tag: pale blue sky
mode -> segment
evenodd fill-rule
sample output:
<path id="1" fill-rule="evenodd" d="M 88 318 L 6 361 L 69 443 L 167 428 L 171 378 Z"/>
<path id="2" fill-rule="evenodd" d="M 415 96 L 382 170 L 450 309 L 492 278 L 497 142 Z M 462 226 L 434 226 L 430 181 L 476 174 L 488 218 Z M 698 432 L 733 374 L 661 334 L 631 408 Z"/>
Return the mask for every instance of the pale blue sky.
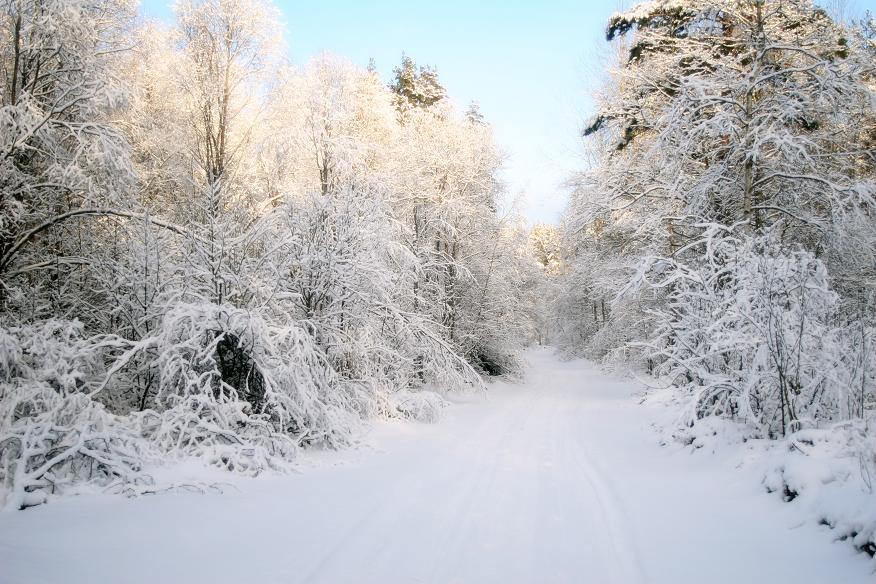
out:
<path id="1" fill-rule="evenodd" d="M 507 155 L 503 176 L 511 194 L 526 193 L 523 209 L 531 221 L 556 221 L 566 200 L 560 183 L 582 165 L 579 130 L 583 120 L 591 113 L 590 93 L 599 63 L 597 55 L 604 47 L 603 29 L 609 15 L 619 6 L 619 0 L 453 0 L 426 2 L 383 0 L 315 0 L 311 2 L 275 1 L 285 18 L 290 57 L 297 65 L 324 51 L 342 55 L 363 66 L 373 57 L 382 76 L 388 80 L 403 51 L 418 63 L 435 66 L 451 98 L 463 108 L 470 100 L 479 100 L 484 117 L 493 125 L 498 143 Z M 141 0 L 145 14 L 169 19 L 172 0 Z"/>

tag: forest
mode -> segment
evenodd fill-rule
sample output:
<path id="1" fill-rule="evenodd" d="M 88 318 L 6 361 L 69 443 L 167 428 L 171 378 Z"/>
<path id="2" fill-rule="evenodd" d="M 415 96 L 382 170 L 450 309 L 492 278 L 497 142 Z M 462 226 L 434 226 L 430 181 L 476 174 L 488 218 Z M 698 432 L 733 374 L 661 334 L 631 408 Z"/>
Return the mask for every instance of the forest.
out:
<path id="1" fill-rule="evenodd" d="M 863 480 L 876 474 L 876 23 L 870 13 L 853 19 L 805 0 L 652 0 L 611 16 L 605 29 L 609 52 L 593 118 L 581 121 L 582 167 L 565 181 L 571 198 L 559 225 L 529 224 L 499 176 L 505 156 L 477 102 L 461 107 L 448 95 L 437 70 L 403 54 L 390 79 L 329 53 L 295 65 L 286 58 L 282 17 L 270 0 L 178 0 L 172 24 L 145 19 L 134 0 L 0 0 L 0 507 L 10 511 L 31 508 L 63 495 L 99 492 L 135 496 L 163 489 L 149 469 L 191 458 L 241 476 L 290 471 L 310 448 L 349 449 L 375 420 L 393 418 L 437 423 L 452 395 L 490 392 L 494 380 L 524 380 L 526 346 L 552 345 L 567 359 L 584 357 L 611 371 L 630 371 L 667 392 L 678 415 L 672 438 L 691 445 L 704 432 L 802 445 L 830 444 L 835 457 L 854 457 Z M 859 547 L 876 553 L 876 513 Z M 799 490 L 785 478 L 775 486 L 793 500 Z"/>
<path id="2" fill-rule="evenodd" d="M 476 105 L 460 112 L 446 99 L 436 71 L 404 57 L 388 86 L 373 72 L 327 54 L 297 68 L 284 61 L 278 13 L 261 0 L 184 1 L 177 5 L 174 27 L 141 20 L 131 0 L 19 0 L 3 2 L 0 221 L 0 478 L 7 508 L 25 508 L 86 483 L 135 494 L 152 488 L 144 463 L 193 456 L 241 474 L 286 467 L 306 445 L 344 446 L 362 422 L 377 415 L 435 419 L 443 403 L 439 392 L 483 390 L 482 375 L 516 374 L 519 350 L 531 331 L 533 298 L 540 273 L 520 217 L 502 207 L 502 186 L 494 176 L 502 158 Z"/>
<path id="3" fill-rule="evenodd" d="M 593 168 L 572 179 L 573 193 L 564 225 L 569 269 L 558 294 L 568 325 L 560 332 L 563 344 L 596 359 L 637 363 L 676 388 L 686 401 L 687 423 L 714 416 L 740 420 L 754 437 L 778 438 L 806 429 L 840 426 L 872 436 L 876 350 L 873 343 L 876 302 L 876 75 L 876 47 L 873 18 L 842 24 L 808 1 L 650 2 L 613 16 L 607 27 L 607 38 L 617 40 L 617 62 L 599 96 L 599 111 L 583 128 L 592 143 Z"/>

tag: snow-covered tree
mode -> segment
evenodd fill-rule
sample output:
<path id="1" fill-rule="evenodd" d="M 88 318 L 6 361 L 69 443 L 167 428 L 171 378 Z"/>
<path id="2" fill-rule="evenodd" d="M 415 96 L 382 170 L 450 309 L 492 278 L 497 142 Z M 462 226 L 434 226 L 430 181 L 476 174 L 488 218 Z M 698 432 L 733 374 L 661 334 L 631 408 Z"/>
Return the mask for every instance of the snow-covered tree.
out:
<path id="1" fill-rule="evenodd" d="M 690 245 L 706 248 L 704 261 L 695 267 L 665 258 L 651 258 L 633 285 L 669 289 L 667 305 L 657 316 L 657 336 L 648 344 L 653 356 L 661 362 L 656 372 L 677 383 L 690 397 L 690 408 L 685 421 L 691 423 L 700 417 L 717 414 L 741 419 L 752 425 L 760 435 L 774 437 L 821 424 L 861 417 L 876 398 L 872 344 L 874 327 L 859 321 L 854 327 L 845 326 L 839 314 L 839 296 L 830 288 L 827 267 L 809 251 L 787 249 L 775 234 L 754 238 L 744 235 L 744 223 L 731 229 L 714 224 L 704 226 L 703 240 Z"/>
<path id="2" fill-rule="evenodd" d="M 437 71 L 432 67 L 417 66 L 411 57 L 403 55 L 401 64 L 393 70 L 394 78 L 390 87 L 398 97 L 397 104 L 400 110 L 411 107 L 428 108 L 443 100 L 446 96 L 446 91 L 439 81 Z"/>
<path id="3" fill-rule="evenodd" d="M 134 3 L 122 1 L 10 1 L 0 4 L 0 90 L 0 505 L 17 510 L 87 486 L 134 494 L 152 488 L 147 466 L 188 456 L 245 475 L 287 468 L 304 445 L 349 445 L 364 420 L 377 415 L 435 420 L 446 403 L 440 392 L 485 387 L 480 374 L 514 372 L 519 349 L 532 332 L 536 266 L 518 218 L 498 216 L 502 189 L 495 176 L 501 160 L 488 125 L 475 109 L 464 116 L 449 102 L 434 70 L 404 61 L 392 85 L 342 59 L 323 55 L 301 68 L 282 65 L 278 13 L 268 0 L 185 0 L 175 4 L 176 25 L 134 21 Z"/>
<path id="4" fill-rule="evenodd" d="M 0 312 L 25 319 L 64 315 L 79 297 L 76 288 L 82 285 L 87 271 L 82 256 L 90 252 L 91 234 L 98 225 L 94 220 L 84 232 L 80 222 L 97 214 L 96 209 L 110 207 L 127 212 L 128 191 L 132 178 L 127 146 L 119 132 L 108 123 L 113 112 L 123 103 L 124 94 L 109 73 L 114 57 L 113 52 L 124 45 L 124 37 L 133 16 L 133 3 L 124 1 L 9 1 L 0 4 L 0 61 L 2 65 L 0 105 Z"/>
<path id="5" fill-rule="evenodd" d="M 566 225 L 571 257 L 567 288 L 579 298 L 562 306 L 573 319 L 567 344 L 598 355 L 609 349 L 643 351 L 643 360 L 698 397 L 695 402 L 726 415 L 739 415 L 771 435 L 787 431 L 791 421 L 807 416 L 810 424 L 833 419 L 850 409 L 839 405 L 842 381 L 832 385 L 812 372 L 817 369 L 849 384 L 867 358 L 820 362 L 823 355 L 862 355 L 851 340 L 856 330 L 865 341 L 873 322 L 872 290 L 876 225 L 871 218 L 876 207 L 872 140 L 873 122 L 873 53 L 861 31 L 833 22 L 825 12 L 805 0 L 707 0 L 690 2 L 648 1 L 611 17 L 608 38 L 625 37 L 618 65 L 602 95 L 600 111 L 584 130 L 594 147 L 594 169 L 577 178 Z M 653 286 L 625 286 L 631 275 L 647 273 Z M 872 400 L 872 383 L 863 379 L 864 401 Z M 758 357 L 745 357 L 747 343 L 756 345 Z M 732 408 L 715 395 L 734 395 Z"/>

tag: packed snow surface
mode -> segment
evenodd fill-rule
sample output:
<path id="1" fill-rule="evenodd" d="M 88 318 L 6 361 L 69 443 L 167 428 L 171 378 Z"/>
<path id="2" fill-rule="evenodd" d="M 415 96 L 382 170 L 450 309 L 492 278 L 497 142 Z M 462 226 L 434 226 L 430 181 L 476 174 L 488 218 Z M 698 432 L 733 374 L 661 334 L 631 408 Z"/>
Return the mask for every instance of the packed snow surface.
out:
<path id="1" fill-rule="evenodd" d="M 401 421 L 379 423 L 359 450 L 315 453 L 300 474 L 237 481 L 222 494 L 174 493 L 130 499 L 107 496 L 82 496 L 0 516 L 0 580 L 3 584 L 340 583 L 711 583 L 873 583 L 869 560 L 844 542 L 831 542 L 831 531 L 801 518 L 793 506 L 767 494 L 757 478 L 723 454 L 690 453 L 679 446 L 660 446 L 651 425 L 659 406 L 639 403 L 637 384 L 607 377 L 585 361 L 561 362 L 547 349 L 529 351 L 526 382 L 519 384 L 493 383 L 487 396 L 456 401 L 441 422 L 432 425 Z"/>

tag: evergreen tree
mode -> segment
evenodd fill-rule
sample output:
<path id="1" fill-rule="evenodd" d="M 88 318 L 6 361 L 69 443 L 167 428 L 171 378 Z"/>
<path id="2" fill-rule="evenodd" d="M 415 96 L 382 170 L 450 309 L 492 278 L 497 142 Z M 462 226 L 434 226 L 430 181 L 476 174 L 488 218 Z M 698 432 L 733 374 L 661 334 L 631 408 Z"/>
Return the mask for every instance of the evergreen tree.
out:
<path id="1" fill-rule="evenodd" d="M 471 101 L 465 112 L 465 117 L 468 122 L 472 124 L 479 125 L 485 124 L 485 119 L 480 109 L 480 104 L 476 101 Z"/>
<path id="2" fill-rule="evenodd" d="M 400 98 L 398 103 L 400 108 L 407 106 L 412 107 L 427 108 L 434 105 L 444 99 L 446 95 L 446 91 L 439 81 L 437 71 L 431 67 L 417 66 L 410 57 L 403 55 L 401 64 L 394 69 L 394 79 L 390 86 L 391 90 Z"/>

